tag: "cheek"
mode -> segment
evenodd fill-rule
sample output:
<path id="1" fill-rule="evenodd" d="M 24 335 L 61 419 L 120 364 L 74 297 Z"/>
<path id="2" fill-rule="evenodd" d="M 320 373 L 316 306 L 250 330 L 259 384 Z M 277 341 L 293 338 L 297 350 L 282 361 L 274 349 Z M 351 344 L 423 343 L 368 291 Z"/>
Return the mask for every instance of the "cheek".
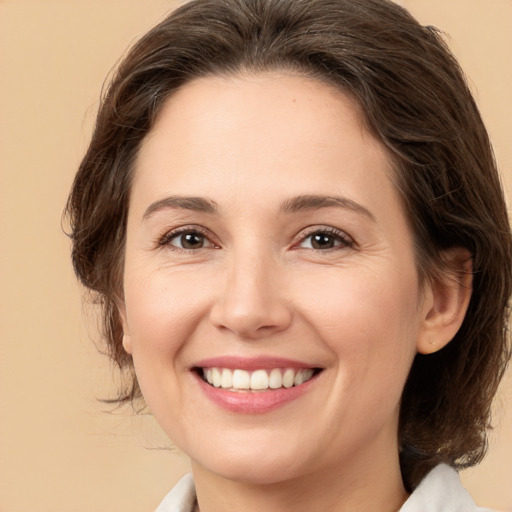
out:
<path id="1" fill-rule="evenodd" d="M 304 295 L 304 318 L 317 332 L 319 336 L 335 355 L 340 365 L 344 367 L 343 375 L 351 374 L 351 382 L 361 382 L 365 376 L 372 380 L 376 377 L 392 382 L 395 376 L 400 383 L 407 374 L 416 350 L 416 339 L 418 334 L 419 316 L 418 302 L 419 298 L 415 270 L 402 267 L 404 271 L 399 274 L 390 268 L 376 272 L 367 271 L 367 269 L 353 270 L 345 272 L 341 269 L 323 282 L 317 280 Z"/>
<path id="2" fill-rule="evenodd" d="M 189 274 L 161 269 L 151 273 L 127 273 L 130 277 L 125 280 L 125 294 L 127 325 L 131 335 L 134 352 L 138 349 L 175 352 L 180 342 L 188 332 L 192 331 L 206 308 L 207 297 L 200 280 L 192 279 Z"/>
<path id="3" fill-rule="evenodd" d="M 127 267 L 124 286 L 127 327 L 130 336 L 131 352 L 138 382 L 149 409 L 158 417 L 165 411 L 180 410 L 182 398 L 179 392 L 179 383 L 186 370 L 180 362 L 182 352 L 187 340 L 197 325 L 203 308 L 204 299 L 187 277 L 176 272 L 171 273 L 169 269 L 160 269 L 152 271 Z"/>
<path id="4" fill-rule="evenodd" d="M 127 271 L 124 285 L 126 314 L 126 326 L 130 339 L 131 353 L 138 382 L 145 400 L 151 411 L 158 411 L 161 407 L 161 389 L 177 389 L 178 369 L 176 363 L 182 347 L 183 332 L 186 324 L 185 320 L 189 314 L 178 299 L 180 297 L 175 287 L 171 287 L 168 280 L 157 279 L 157 273 L 149 274 L 137 273 L 133 271 Z"/>
<path id="5" fill-rule="evenodd" d="M 207 275 L 191 267 L 185 270 L 161 267 L 149 270 L 146 265 L 136 265 L 126 266 L 124 287 L 127 327 L 130 336 L 131 352 L 138 381 L 149 408 L 156 414 L 167 407 L 165 402 L 174 403 L 170 410 L 177 410 L 181 398 L 176 391 L 180 389 L 178 384 L 188 371 L 184 361 L 183 353 L 189 341 L 202 323 L 208 318 L 208 312 L 212 301 L 211 294 L 216 285 L 219 273 Z M 209 283 L 208 287 L 203 286 L 205 282 Z"/>

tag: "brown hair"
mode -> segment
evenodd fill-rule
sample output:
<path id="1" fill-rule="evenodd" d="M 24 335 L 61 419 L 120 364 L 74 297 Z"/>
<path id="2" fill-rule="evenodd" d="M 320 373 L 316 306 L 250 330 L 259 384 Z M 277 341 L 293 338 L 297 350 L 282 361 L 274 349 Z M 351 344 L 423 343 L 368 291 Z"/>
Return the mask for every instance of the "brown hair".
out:
<path id="1" fill-rule="evenodd" d="M 132 48 L 116 72 L 101 104 L 93 137 L 76 177 L 66 208 L 72 231 L 74 268 L 82 283 L 96 294 L 102 304 L 104 331 L 110 356 L 129 377 L 129 385 L 118 398 L 122 402 L 141 398 L 131 359 L 121 347 L 122 332 L 117 305 L 122 299 L 123 254 L 131 178 L 138 149 L 165 100 L 175 90 L 195 78 L 207 75 L 232 75 L 245 71 L 290 70 L 331 83 L 357 100 L 364 113 L 368 127 L 386 145 L 395 163 L 397 182 L 415 238 L 418 270 L 422 279 L 434 279 L 443 268 L 442 251 L 452 246 L 466 247 L 472 253 L 474 274 L 472 300 L 460 331 L 446 347 L 433 355 L 417 355 L 403 393 L 400 423 L 401 460 L 406 483 L 411 489 L 432 466 L 442 461 L 460 468 L 479 463 L 485 452 L 491 402 L 511 353 L 506 330 L 508 300 L 511 292 L 511 239 L 505 204 L 488 136 L 459 66 L 434 28 L 421 26 L 404 9 L 387 0 L 194 0 L 178 9 L 148 33 Z"/>

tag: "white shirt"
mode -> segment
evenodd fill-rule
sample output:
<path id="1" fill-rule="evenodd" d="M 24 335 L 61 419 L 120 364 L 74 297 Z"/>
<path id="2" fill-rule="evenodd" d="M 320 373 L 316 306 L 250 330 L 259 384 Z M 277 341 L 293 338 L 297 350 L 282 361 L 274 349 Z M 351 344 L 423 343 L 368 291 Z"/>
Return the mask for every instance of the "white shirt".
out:
<path id="1" fill-rule="evenodd" d="M 468 493 L 462 485 L 456 471 L 442 463 L 431 471 L 414 491 L 398 512 L 491 512 L 490 510 L 477 507 Z M 192 474 L 186 474 L 176 485 L 157 508 L 156 512 L 193 512 L 196 496 Z"/>

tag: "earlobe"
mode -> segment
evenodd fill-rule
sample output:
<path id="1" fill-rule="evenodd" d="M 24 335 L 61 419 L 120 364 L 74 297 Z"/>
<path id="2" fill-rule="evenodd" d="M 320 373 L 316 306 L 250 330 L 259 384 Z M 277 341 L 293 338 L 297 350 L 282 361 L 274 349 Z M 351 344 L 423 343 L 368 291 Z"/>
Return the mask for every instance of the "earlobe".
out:
<path id="1" fill-rule="evenodd" d="M 123 334 L 122 344 L 124 349 L 127 353 L 131 355 L 132 354 L 131 337 L 130 335 L 125 333 L 126 334 Z"/>
<path id="2" fill-rule="evenodd" d="M 470 301 L 472 289 L 472 264 L 471 255 L 467 249 L 458 247 L 447 250 L 443 255 L 445 263 L 445 268 L 441 277 L 434 280 L 428 285 L 425 294 L 423 324 L 417 342 L 417 351 L 422 354 L 430 354 L 438 351 L 448 344 L 458 331 L 463 321 Z"/>
<path id="3" fill-rule="evenodd" d="M 122 344 L 124 349 L 128 354 L 132 355 L 131 337 L 129 333 L 126 314 L 126 310 L 124 304 L 120 304 L 122 305 L 118 305 L 118 310 L 121 321 L 123 332 Z"/>

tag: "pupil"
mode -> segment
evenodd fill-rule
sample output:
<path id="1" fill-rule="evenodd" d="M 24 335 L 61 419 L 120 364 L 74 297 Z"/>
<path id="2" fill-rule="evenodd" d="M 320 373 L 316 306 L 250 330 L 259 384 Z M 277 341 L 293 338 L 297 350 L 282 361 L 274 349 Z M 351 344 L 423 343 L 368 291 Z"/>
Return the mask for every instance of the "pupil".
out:
<path id="1" fill-rule="evenodd" d="M 319 249 L 332 248 L 334 243 L 333 239 L 330 235 L 322 234 L 315 234 L 313 237 L 312 243 L 313 247 Z"/>
<path id="2" fill-rule="evenodd" d="M 182 247 L 187 249 L 191 249 L 199 247 L 202 247 L 203 243 L 203 239 L 202 235 L 195 233 L 190 233 L 182 235 Z"/>

